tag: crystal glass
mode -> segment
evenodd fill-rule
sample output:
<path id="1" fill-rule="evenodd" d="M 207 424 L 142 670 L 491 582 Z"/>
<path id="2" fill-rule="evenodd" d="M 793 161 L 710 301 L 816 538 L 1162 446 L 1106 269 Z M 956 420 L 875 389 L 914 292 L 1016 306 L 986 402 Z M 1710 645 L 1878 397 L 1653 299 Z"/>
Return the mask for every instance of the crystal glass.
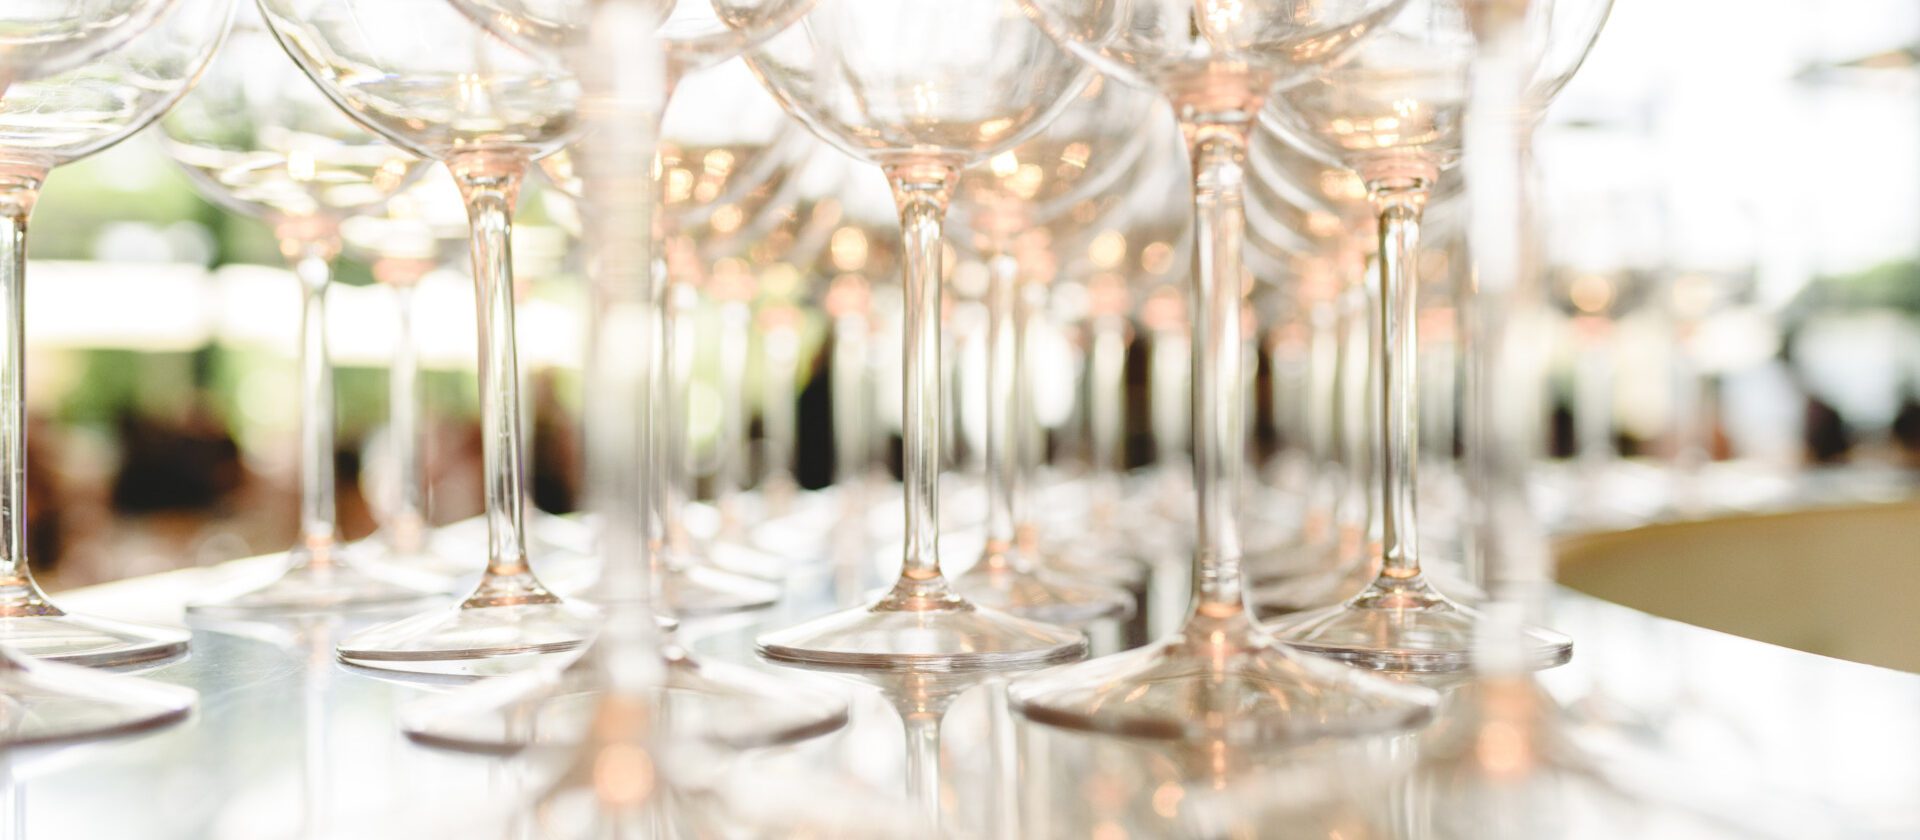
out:
<path id="1" fill-rule="evenodd" d="M 284 54 L 250 6 L 240 12 L 235 30 L 195 90 L 160 121 L 164 149 L 186 171 L 193 186 L 215 203 L 267 222 L 292 267 L 302 293 L 299 537 L 278 574 L 265 580 L 243 580 L 228 590 L 207 593 L 188 604 L 194 613 L 283 613 L 391 607 L 420 599 L 429 586 L 368 568 L 339 537 L 335 509 L 333 369 L 328 344 L 325 313 L 334 259 L 341 250 L 340 221 L 354 212 L 381 205 L 406 188 L 422 168 L 411 156 L 386 144 L 341 115 Z"/>
<path id="2" fill-rule="evenodd" d="M 1289 87 L 1344 56 L 1397 8 L 1395 0 L 1295 4 L 1150 2 L 1115 6 L 1079 0 L 1022 0 L 1029 13 L 1066 47 L 1115 78 L 1159 90 L 1170 100 L 1187 142 L 1193 176 L 1195 263 L 1191 279 L 1191 418 L 1195 513 L 1192 605 L 1183 626 L 1149 646 L 1024 679 L 1011 692 L 1016 707 L 1030 719 L 1058 726 L 1161 738 L 1270 741 L 1410 725 L 1431 714 L 1432 696 L 1423 689 L 1394 684 L 1281 645 L 1258 626 L 1247 605 L 1234 497 L 1243 450 L 1244 163 L 1251 124 L 1270 91 Z"/>
<path id="3" fill-rule="evenodd" d="M 827 142 L 881 167 L 892 188 L 906 249 L 903 419 L 905 490 L 905 542 L 901 577 L 881 600 L 761 636 L 756 646 L 762 655 L 784 663 L 836 669 L 935 668 L 965 670 L 1062 662 L 1085 655 L 1086 639 L 1080 633 L 977 606 L 959 595 L 940 571 L 938 490 L 942 423 L 941 374 L 942 225 L 961 169 L 1016 146 L 1045 127 L 1087 80 L 1087 72 L 1045 39 L 1008 0 L 962 0 L 939 4 L 903 4 L 872 0 L 825 0 L 789 29 L 748 55 L 756 72 L 785 106 Z"/>
<path id="4" fill-rule="evenodd" d="M 377 531 L 355 548 L 371 563 L 423 573 L 448 582 L 474 572 L 473 564 L 433 535 L 429 518 L 425 466 L 423 411 L 416 327 L 418 316 L 417 288 L 422 279 L 442 265 L 448 254 L 447 242 L 466 239 L 465 215 L 458 189 L 444 167 L 432 167 L 410 188 L 376 208 L 365 209 L 341 223 L 341 234 L 347 251 L 368 261 L 375 280 L 390 290 L 394 302 L 395 326 L 393 358 L 388 368 L 388 420 L 385 432 L 385 472 L 369 471 L 381 479 L 366 494 L 376 500 Z"/>
<path id="5" fill-rule="evenodd" d="M 167 658 L 186 652 L 187 632 L 69 614 L 50 602 L 33 579 L 26 551 L 26 426 L 24 402 L 24 302 L 26 224 L 48 170 L 105 149 L 145 127 L 175 103 L 188 90 L 226 29 L 231 13 L 227 5 L 202 2 L 149 21 L 149 29 L 118 51 L 60 75 L 32 80 L 22 76 L 0 94 L 0 206 L 10 227 L 0 251 L 0 276 L 5 278 L 5 355 L 0 361 L 0 390 L 10 401 L 0 428 L 0 474 L 8 477 L 0 490 L 0 582 L 0 643 L 26 654 L 74 664 L 116 666 Z M 101 13 L 134 12 L 122 3 Z M 171 36 L 182 40 L 176 47 L 158 43 Z M 77 27 L 95 19 L 82 17 L 72 21 Z M 115 37 L 110 26 L 99 37 Z"/>
<path id="6" fill-rule="evenodd" d="M 1057 558 L 1043 556 L 1030 494 L 1034 476 L 1032 389 L 1028 348 L 1038 298 L 1059 273 L 1055 251 L 1095 225 L 1127 193 L 1122 182 L 1148 144 L 1133 128 L 1150 113 L 1153 100 L 1133 88 L 1096 78 L 1041 134 L 961 174 L 956 213 L 987 268 L 986 411 L 984 459 L 988 497 L 987 540 L 980 559 L 954 582 L 959 592 L 975 603 L 1036 620 L 1072 625 L 1128 615 L 1135 607 L 1132 595 L 1107 583 L 1061 568 Z M 1107 574 L 1108 579 L 1138 571 L 1126 566 Z"/>
<path id="7" fill-rule="evenodd" d="M 595 504 L 605 564 L 597 598 L 607 611 L 607 627 L 587 651 L 560 670 L 538 671 L 438 698 L 406 713 L 401 724 L 409 736 L 426 743 L 465 749 L 496 750 L 545 743 L 577 744 L 588 758 L 607 745 L 609 714 L 663 714 L 686 723 L 693 737 L 739 747 L 787 743 L 834 731 L 848 720 L 844 702 L 784 678 L 697 659 L 682 646 L 655 637 L 653 604 L 656 586 L 670 610 L 692 605 L 683 586 L 702 583 L 698 573 L 676 574 L 665 536 L 670 487 L 657 468 L 666 458 L 657 425 L 668 421 L 660 403 L 668 393 L 665 292 L 656 239 L 633 232 L 657 230 L 655 213 L 670 211 L 661 203 L 655 156 L 632 151 L 656 148 L 664 103 L 673 91 L 672 46 L 615 59 L 625 48 L 608 40 L 590 39 L 534 48 L 579 66 L 594 107 L 586 112 L 594 127 L 578 149 L 582 230 L 590 268 L 587 431 L 589 492 Z M 648 5 L 614 1 L 583 11 L 578 21 L 599 21 L 611 39 L 649 31 L 655 22 Z"/>
<path id="8" fill-rule="evenodd" d="M 93 0 L 89 2 L 17 2 L 0 11 L 0 91 L 4 91 L 12 82 L 43 78 L 65 73 L 121 47 L 148 29 L 177 0 Z"/>
<path id="9" fill-rule="evenodd" d="M 270 27 L 299 65 L 348 116 L 401 148 L 447 165 L 464 197 L 470 219 L 478 317 L 485 500 L 489 536 L 486 569 L 474 590 L 458 604 L 363 630 L 341 641 L 338 651 L 343 660 L 371 667 L 407 671 L 462 670 L 483 659 L 559 652 L 579 647 L 595 626 L 591 609 L 556 597 L 531 571 L 525 536 L 524 450 L 517 356 L 514 344 L 514 289 L 509 246 L 513 210 L 525 175 L 532 162 L 556 151 L 573 137 L 577 82 L 557 61 L 525 53 L 499 40 L 443 0 L 268 0 L 260 4 Z"/>
<path id="10" fill-rule="evenodd" d="M 49 169 L 102 150 L 139 131 L 177 102 L 204 68 L 231 21 L 233 0 L 175 0 L 169 4 L 12 4 L 0 13 L 0 80 L 0 210 L 9 231 L 0 240 L 0 279 L 5 282 L 4 353 L 0 355 L 0 391 L 8 395 L 0 437 L 0 473 L 8 477 L 0 487 L 0 584 L 6 592 L 0 616 L 0 699 L 8 710 L 0 719 L 0 747 L 57 743 L 143 731 L 185 718 L 197 698 L 192 690 L 35 659 L 30 652 L 95 664 L 130 664 L 177 655 L 186 649 L 186 633 L 70 616 L 46 601 L 27 569 L 25 524 L 24 295 L 27 220 Z"/>
<path id="11" fill-rule="evenodd" d="M 1456 0 L 1409 0 L 1370 38 L 1358 45 L 1351 58 L 1280 94 L 1268 114 L 1282 132 L 1306 148 L 1352 168 L 1366 185 L 1377 217 L 1381 352 L 1376 362 L 1381 390 L 1378 411 L 1381 540 L 1379 573 L 1371 585 L 1342 604 L 1290 617 L 1273 628 L 1301 648 L 1380 670 L 1408 672 L 1458 671 L 1470 667 L 1479 613 L 1441 594 L 1422 573 L 1416 526 L 1416 464 L 1418 456 L 1416 259 L 1422 216 L 1438 180 L 1459 160 L 1470 63 L 1476 46 L 1464 5 Z M 1531 666 L 1552 667 L 1571 657 L 1571 640 L 1547 630 L 1529 627 Z"/>

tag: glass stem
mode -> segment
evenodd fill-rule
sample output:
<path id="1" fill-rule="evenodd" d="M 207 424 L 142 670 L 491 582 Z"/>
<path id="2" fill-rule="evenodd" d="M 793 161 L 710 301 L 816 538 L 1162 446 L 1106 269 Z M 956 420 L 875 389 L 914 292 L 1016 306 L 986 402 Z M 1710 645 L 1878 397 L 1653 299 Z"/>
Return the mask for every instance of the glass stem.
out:
<path id="1" fill-rule="evenodd" d="M 337 537 L 336 512 L 334 378 L 327 332 L 326 300 L 331 285 L 332 261 L 338 250 L 336 242 L 311 239 L 283 244 L 283 251 L 295 259 L 294 270 L 303 291 L 300 361 L 302 379 L 300 449 L 301 493 L 300 497 L 301 539 L 304 550 L 296 562 L 322 568 L 334 562 L 331 549 Z"/>
<path id="2" fill-rule="evenodd" d="M 1007 479 L 1006 493 L 1017 543 L 1029 544 L 1035 539 L 1030 495 L 1039 461 L 1045 454 L 1045 433 L 1035 418 L 1032 393 L 1030 350 L 1033 326 L 1034 297 L 1043 291 L 1037 284 L 1022 282 L 1016 275 L 1012 293 L 1010 360 L 1010 407 L 1006 415 L 1009 419 L 1008 454 L 1011 464 Z"/>
<path id="3" fill-rule="evenodd" d="M 689 538 L 681 518 L 686 503 L 692 498 L 694 457 L 690 435 L 690 399 L 693 375 L 694 325 L 689 316 L 693 302 L 694 291 L 684 283 L 674 282 L 668 274 L 661 324 L 662 360 L 665 366 L 664 399 L 660 407 L 664 446 L 660 471 L 665 484 L 659 500 L 660 527 L 668 545 L 684 549 Z"/>
<path id="4" fill-rule="evenodd" d="M 951 597 L 939 563 L 938 485 L 942 450 L 942 395 L 944 374 L 941 360 L 942 226 L 958 170 L 948 164 L 886 168 L 901 220 L 905 266 L 904 285 L 903 448 L 904 524 L 905 543 L 902 574 L 893 594 L 917 602 Z"/>
<path id="5" fill-rule="evenodd" d="M 425 484 L 421 442 L 421 399 L 419 381 L 418 350 L 415 337 L 416 293 L 411 284 L 389 286 L 394 296 L 397 328 L 394 354 L 389 373 L 389 432 L 393 454 L 397 494 L 388 529 L 389 546 L 400 554 L 413 554 L 422 551 L 426 526 Z"/>
<path id="6" fill-rule="evenodd" d="M 835 448 L 835 483 L 849 489 L 867 478 L 871 445 L 867 428 L 868 416 L 867 381 L 869 324 L 863 308 L 857 307 L 853 311 L 837 315 L 834 325 L 834 345 L 831 358 L 832 420 Z"/>
<path id="7" fill-rule="evenodd" d="M 1236 433 L 1241 422 L 1243 342 L 1242 289 L 1246 275 L 1243 265 L 1246 128 L 1243 124 L 1191 123 L 1184 125 L 1194 174 L 1195 262 L 1191 285 L 1191 427 L 1196 515 L 1196 532 L 1193 589 L 1196 613 L 1217 617 L 1244 611 L 1241 549 L 1235 520 L 1237 464 L 1244 456 Z"/>
<path id="8" fill-rule="evenodd" d="M 1124 411 L 1127 323 L 1122 316 L 1104 314 L 1093 319 L 1089 352 L 1089 434 L 1097 480 L 1093 487 L 1097 509 L 1111 516 L 1119 502 L 1121 477 L 1124 470 Z"/>
<path id="9" fill-rule="evenodd" d="M 747 407 L 750 402 L 746 387 L 749 346 L 752 342 L 752 314 L 750 306 L 743 301 L 729 300 L 721 305 L 720 320 L 721 337 L 718 345 L 722 394 L 721 425 L 715 450 L 714 499 L 731 525 L 738 525 L 737 495 L 749 484 L 746 478 L 750 460 L 747 456 Z"/>
<path id="10" fill-rule="evenodd" d="M 41 614 L 51 609 L 40 596 L 28 567 L 26 532 L 26 473 L 27 469 L 25 387 L 25 286 L 27 222 L 36 201 L 45 171 L 29 173 L 0 172 L 0 215 L 4 215 L 7 228 L 0 236 L 0 281 L 7 284 L 0 296 L 6 333 L 0 349 L 5 355 L 0 366 L 0 457 L 6 460 L 0 467 L 0 515 L 6 519 L 0 526 L 0 615 Z"/>
<path id="11" fill-rule="evenodd" d="M 771 517 L 789 513 L 797 485 L 793 473 L 797 423 L 795 402 L 798 397 L 796 384 L 800 340 L 797 324 L 783 322 L 764 331 L 761 340 L 763 385 L 762 409 L 765 463 L 761 491 L 764 512 Z M 788 310 L 781 315 L 797 318 L 799 313 Z"/>
<path id="12" fill-rule="evenodd" d="M 489 540 L 488 566 L 479 588 L 463 607 L 482 607 L 513 603 L 551 603 L 558 600 L 541 586 L 529 569 L 524 532 L 526 505 L 522 418 L 514 323 L 514 297 L 510 244 L 512 212 L 528 162 L 522 158 L 475 152 L 448 161 L 467 205 L 472 234 L 471 245 L 476 291 L 485 501 Z"/>
<path id="13" fill-rule="evenodd" d="M 944 710 L 902 710 L 903 733 L 906 744 L 906 782 L 909 795 L 921 810 L 926 830 L 937 836 L 941 820 L 941 735 L 940 730 Z"/>
<path id="14" fill-rule="evenodd" d="M 1414 377 L 1418 353 L 1415 261 L 1417 253 L 1421 206 L 1425 197 L 1425 182 L 1411 181 L 1372 185 L 1379 218 L 1380 308 L 1379 320 L 1382 342 L 1380 355 L 1379 410 L 1381 442 L 1383 579 L 1407 580 L 1419 577 L 1416 496 L 1418 441 L 1418 403 Z"/>
<path id="15" fill-rule="evenodd" d="M 1015 452 L 1018 351 L 1013 312 L 1018 281 L 1018 261 L 1011 256 L 1003 253 L 991 257 L 987 263 L 989 277 L 986 304 L 988 314 L 986 418 L 984 455 L 988 498 L 987 544 L 982 562 L 1004 565 L 1015 537 L 1016 513 L 1015 485 L 1018 459 Z"/>

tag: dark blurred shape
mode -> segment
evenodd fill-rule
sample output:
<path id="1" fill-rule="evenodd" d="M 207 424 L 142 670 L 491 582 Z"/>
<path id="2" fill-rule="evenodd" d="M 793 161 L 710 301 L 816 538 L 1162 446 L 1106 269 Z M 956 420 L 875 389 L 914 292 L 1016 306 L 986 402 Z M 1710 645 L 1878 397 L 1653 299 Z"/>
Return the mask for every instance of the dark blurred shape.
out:
<path id="1" fill-rule="evenodd" d="M 125 411 L 116 419 L 122 446 L 121 467 L 114 481 L 111 498 L 114 509 L 125 514 L 208 509 L 239 485 L 243 473 L 238 446 L 226 429 L 226 424 L 205 409 L 206 398 L 194 401 L 194 408 L 176 422 Z"/>
<path id="2" fill-rule="evenodd" d="M 1807 399 L 1804 443 L 1808 457 L 1813 463 L 1832 464 L 1844 461 L 1853 443 L 1851 432 L 1840 413 L 1833 407 L 1817 397 L 1809 395 Z"/>

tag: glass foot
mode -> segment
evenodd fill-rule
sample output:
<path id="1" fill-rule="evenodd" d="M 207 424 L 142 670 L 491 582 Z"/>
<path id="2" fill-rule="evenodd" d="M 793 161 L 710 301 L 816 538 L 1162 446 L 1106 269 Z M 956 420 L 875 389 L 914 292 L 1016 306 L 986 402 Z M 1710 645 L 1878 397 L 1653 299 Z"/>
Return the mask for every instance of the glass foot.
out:
<path id="1" fill-rule="evenodd" d="M 1134 608 L 1133 600 L 1126 592 L 1099 584 L 1082 584 L 1039 569 L 1017 567 L 1009 557 L 992 555 L 996 549 L 990 546 L 988 555 L 955 579 L 955 588 L 974 604 L 1030 620 L 1077 627 L 1097 620 L 1125 618 Z"/>
<path id="2" fill-rule="evenodd" d="M 159 661 L 179 656 L 187 651 L 190 633 L 185 630 L 62 613 L 49 606 L 53 614 L 12 615 L 0 619 L 0 644 L 17 653 L 44 660 L 84 666 L 115 667 Z"/>
<path id="3" fill-rule="evenodd" d="M 1024 619 L 970 603 L 948 592 L 916 598 L 897 589 L 877 603 L 834 613 L 785 629 L 760 636 L 755 650 L 765 658 L 798 666 L 835 670 L 904 669 L 969 670 L 1033 667 L 1068 662 L 1085 656 L 1088 639 L 1078 631 Z"/>
<path id="4" fill-rule="evenodd" d="M 533 665 L 541 656 L 579 648 L 597 629 L 597 618 L 593 610 L 547 596 L 531 602 L 473 605 L 473 601 L 372 627 L 348 636 L 335 650 L 342 661 L 363 667 L 423 673 L 473 673 L 474 663 L 506 657 L 522 657 Z M 487 673 L 499 673 L 498 663 L 486 666 Z"/>
<path id="5" fill-rule="evenodd" d="M 1394 731 L 1420 725 L 1430 718 L 1437 698 L 1429 689 L 1398 683 L 1291 649 L 1259 630 L 1243 612 L 1222 618 L 1194 617 L 1179 631 L 1151 645 L 1022 679 L 1009 688 L 1014 707 L 1034 722 L 1070 729 L 1152 739 L 1268 745 L 1323 737 Z"/>
<path id="6" fill-rule="evenodd" d="M 191 689 L 123 675 L 104 673 L 70 665 L 38 661 L 0 648 L 0 747 L 44 745 L 131 734 L 157 728 L 186 718 L 198 695 Z"/>
<path id="7" fill-rule="evenodd" d="M 1384 577 L 1344 604 L 1304 613 L 1273 625 L 1270 629 L 1293 646 L 1365 668 L 1394 673 L 1426 673 L 1466 671 L 1472 664 L 1479 612 L 1447 599 L 1418 576 L 1399 580 Z M 1563 664 L 1571 658 L 1572 642 L 1567 637 L 1544 628 L 1530 627 L 1525 628 L 1525 661 L 1530 668 L 1543 669 Z"/>
<path id="8" fill-rule="evenodd" d="M 337 556 L 329 562 L 317 563 L 297 560 L 276 578 L 265 581 L 242 581 L 186 605 L 188 612 L 229 617 L 340 612 L 391 608 L 417 602 L 432 596 L 431 587 L 393 579 L 385 573 L 372 573 Z"/>
<path id="9" fill-rule="evenodd" d="M 781 587 L 768 581 L 703 564 L 681 562 L 669 564 L 658 577 L 659 596 L 666 610 L 675 616 L 694 617 L 729 614 L 766 608 L 776 603 L 782 594 Z"/>
<path id="10" fill-rule="evenodd" d="M 402 730 L 413 740 L 430 746 L 484 753 L 507 753 L 530 747 L 571 746 L 584 741 L 608 679 L 594 652 L 589 651 L 561 669 L 544 669 L 488 682 L 417 703 L 402 713 Z M 837 730 L 848 722 L 846 703 L 789 680 L 736 666 L 697 661 L 678 651 L 666 653 L 663 691 L 651 696 L 660 720 L 671 725 L 676 736 L 691 736 L 738 750 L 795 743 Z"/>

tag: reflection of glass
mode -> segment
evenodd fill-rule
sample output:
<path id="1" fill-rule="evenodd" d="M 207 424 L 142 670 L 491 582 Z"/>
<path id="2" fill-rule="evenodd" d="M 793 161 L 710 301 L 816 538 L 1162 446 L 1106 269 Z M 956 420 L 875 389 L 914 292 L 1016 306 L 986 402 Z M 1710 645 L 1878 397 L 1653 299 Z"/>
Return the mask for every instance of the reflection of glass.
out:
<path id="1" fill-rule="evenodd" d="M 24 297 L 27 221 L 48 171 L 106 148 L 145 127 L 176 102 L 206 64 L 231 19 L 232 0 L 175 0 L 146 25 L 121 22 L 123 15 L 145 14 L 134 4 L 10 4 L 0 18 L 0 136 L 0 215 L 7 229 L 0 239 L 0 319 L 7 334 L 0 342 L 0 412 L 0 599 L 0 731 L 0 747 L 54 743 L 140 731 L 183 719 L 197 698 L 192 690 L 36 660 L 21 653 L 23 644 L 40 646 L 44 653 L 103 664 L 149 661 L 184 651 L 186 634 L 69 616 L 45 600 L 27 569 L 25 524 Z M 79 65 L 66 75 L 48 75 Z"/>
<path id="2" fill-rule="evenodd" d="M 213 201 L 268 222 L 302 289 L 301 347 L 300 532 L 297 544 L 286 552 L 285 569 L 269 581 L 242 581 L 232 590 L 207 594 L 188 606 L 194 612 L 245 613 L 290 613 L 390 606 L 420 599 L 424 591 L 370 569 L 340 538 L 336 521 L 333 369 L 326 330 L 326 300 L 332 284 L 332 262 L 342 247 L 340 223 L 349 214 L 381 205 L 407 187 L 420 168 L 413 159 L 345 119 L 288 60 L 250 7 L 195 90 L 160 122 L 168 154 L 187 171 L 194 186 Z"/>
<path id="3" fill-rule="evenodd" d="M 441 0 L 271 0 L 261 5 L 270 26 L 299 64 L 346 114 L 402 148 L 443 162 L 453 175 L 469 210 L 478 313 L 483 449 L 489 540 L 486 569 L 472 593 L 458 605 L 360 631 L 341 641 L 338 651 L 347 662 L 395 670 L 462 670 L 485 658 L 558 652 L 578 647 L 593 628 L 591 612 L 554 596 L 530 571 L 525 534 L 524 452 L 514 327 L 514 292 L 509 241 L 513 208 L 530 162 L 556 151 L 572 137 L 576 82 L 553 62 L 526 55 L 492 37 Z"/>
<path id="4" fill-rule="evenodd" d="M 759 637 L 760 654 L 782 662 L 816 667 L 871 669 L 909 668 L 974 669 L 1057 663 L 1084 655 L 1087 640 L 1079 633 L 975 606 L 955 592 L 940 571 L 938 489 L 942 423 L 941 367 L 942 226 L 961 168 L 1013 147 L 1039 130 L 1086 79 L 1083 71 L 1051 45 L 1004 0 L 978 0 L 906 5 L 880 0 L 828 0 L 815 6 L 800 22 L 749 55 L 756 72 L 788 109 L 825 140 L 882 168 L 893 190 L 906 252 L 903 416 L 905 495 L 905 543 L 902 572 L 892 590 L 873 605 L 846 610 Z"/>
<path id="5" fill-rule="evenodd" d="M 1252 122 L 1268 92 L 1341 57 L 1396 7 L 1387 0 L 1312 4 L 1147 2 L 1120 6 L 1079 0 L 1024 0 L 1029 13 L 1059 41 L 1112 77 L 1163 92 L 1179 118 L 1192 165 L 1195 262 L 1191 283 L 1191 405 L 1195 523 L 1192 605 L 1182 626 L 1152 645 L 1028 678 L 1013 688 L 1014 703 L 1029 719 L 1064 727 L 1186 740 L 1261 741 L 1395 727 L 1417 721 L 1430 713 L 1431 696 L 1289 648 L 1262 632 L 1246 605 L 1234 486 L 1243 457 L 1243 309 L 1246 152 Z"/>

